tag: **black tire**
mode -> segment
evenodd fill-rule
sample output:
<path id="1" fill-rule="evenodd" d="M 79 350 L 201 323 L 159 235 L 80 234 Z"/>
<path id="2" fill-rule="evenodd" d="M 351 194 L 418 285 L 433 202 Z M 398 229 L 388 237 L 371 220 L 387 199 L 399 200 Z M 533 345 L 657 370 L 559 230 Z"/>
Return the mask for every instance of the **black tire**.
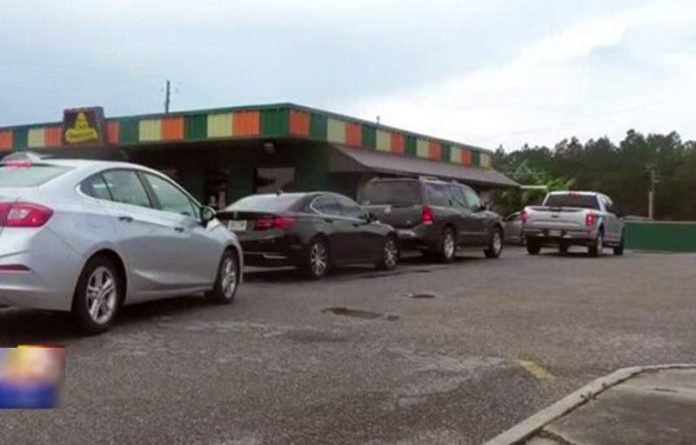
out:
<path id="1" fill-rule="evenodd" d="M 594 257 L 598 257 L 603 254 L 604 242 L 604 234 L 601 229 L 598 234 L 596 239 L 594 240 L 593 244 L 588 247 L 588 252 L 589 256 Z"/>
<path id="2" fill-rule="evenodd" d="M 233 250 L 229 249 L 223 253 L 217 271 L 216 280 L 213 289 L 205 295 L 206 299 L 212 303 L 221 305 L 230 304 L 234 301 L 239 285 L 241 271 L 238 258 L 236 254 Z"/>
<path id="3" fill-rule="evenodd" d="M 378 261 L 375 266 L 379 270 L 391 270 L 395 269 L 398 263 L 400 253 L 397 239 L 393 235 L 389 235 L 385 240 L 380 259 Z"/>
<path id="4" fill-rule="evenodd" d="M 539 241 L 531 239 L 527 239 L 526 242 L 526 249 L 529 255 L 537 255 L 540 253 L 541 249 L 541 244 Z"/>
<path id="5" fill-rule="evenodd" d="M 624 253 L 624 244 L 625 236 L 622 232 L 622 238 L 621 236 L 620 244 L 617 246 L 613 247 L 613 251 L 614 255 L 618 256 L 622 256 Z"/>
<path id="6" fill-rule="evenodd" d="M 448 226 L 444 228 L 443 232 L 441 234 L 438 244 L 438 248 L 436 252 L 436 255 L 439 260 L 445 263 L 450 263 L 454 261 L 456 250 L 456 236 L 455 232 L 453 228 Z"/>
<path id="7" fill-rule="evenodd" d="M 489 242 L 487 247 L 484 251 L 485 256 L 492 259 L 499 257 L 503 250 L 503 230 L 499 227 L 494 227 L 490 237 Z"/>
<path id="8" fill-rule="evenodd" d="M 125 295 L 125 281 L 121 274 L 120 270 L 112 259 L 105 255 L 97 255 L 89 260 L 82 271 L 74 292 L 71 313 L 76 323 L 76 327 L 81 334 L 88 335 L 95 335 L 105 332 L 110 328 L 117 316 Z"/>
<path id="9" fill-rule="evenodd" d="M 318 280 L 326 276 L 329 270 L 330 262 L 330 253 L 328 244 L 325 238 L 321 237 L 315 237 L 309 244 L 307 248 L 305 261 L 302 270 L 306 277 L 312 280 Z"/>
<path id="10" fill-rule="evenodd" d="M 558 249 L 559 247 L 559 252 L 561 255 L 565 255 L 568 253 L 569 247 L 568 243 L 561 241 L 559 244 Z"/>

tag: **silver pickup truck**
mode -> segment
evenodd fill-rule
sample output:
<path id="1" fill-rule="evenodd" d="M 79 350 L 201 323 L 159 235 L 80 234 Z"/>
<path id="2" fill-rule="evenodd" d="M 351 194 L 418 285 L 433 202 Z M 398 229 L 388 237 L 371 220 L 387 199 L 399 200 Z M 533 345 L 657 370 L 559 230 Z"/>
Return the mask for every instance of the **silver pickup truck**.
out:
<path id="1" fill-rule="evenodd" d="M 538 254 L 542 247 L 550 246 L 557 247 L 561 253 L 566 253 L 570 245 L 587 246 L 590 256 L 598 256 L 602 254 L 605 247 L 612 247 L 615 255 L 622 255 L 624 250 L 624 223 L 615 210 L 613 202 L 608 196 L 594 192 L 585 192 L 565 191 L 548 193 L 541 206 L 528 206 L 521 212 L 522 232 L 526 240 L 526 247 L 529 254 L 534 255 Z"/>

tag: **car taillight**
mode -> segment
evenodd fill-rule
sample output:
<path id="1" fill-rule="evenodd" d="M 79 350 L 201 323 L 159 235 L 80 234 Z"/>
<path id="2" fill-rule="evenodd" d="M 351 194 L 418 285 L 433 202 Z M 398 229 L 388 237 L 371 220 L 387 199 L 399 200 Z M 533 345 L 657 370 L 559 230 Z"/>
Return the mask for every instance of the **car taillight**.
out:
<path id="1" fill-rule="evenodd" d="M 432 224 L 434 221 L 434 214 L 431 208 L 427 206 L 422 207 L 421 219 L 423 224 Z"/>
<path id="2" fill-rule="evenodd" d="M 520 219 L 522 224 L 526 224 L 528 220 L 528 214 L 526 210 L 523 210 L 520 214 Z"/>
<path id="3" fill-rule="evenodd" d="M 17 202 L 13 203 L 0 203 L 0 226 L 5 227 L 41 227 L 50 219 L 53 214 L 53 210 L 41 205 L 23 202 Z"/>
<path id="4" fill-rule="evenodd" d="M 586 216 L 585 221 L 586 227 L 592 227 L 596 224 L 597 220 L 597 215 L 594 213 L 587 213 Z"/>
<path id="5" fill-rule="evenodd" d="M 263 218 L 256 220 L 254 228 L 256 230 L 279 229 L 288 229 L 292 228 L 295 222 L 295 218 L 284 216 L 280 216 L 276 217 L 268 218 Z"/>

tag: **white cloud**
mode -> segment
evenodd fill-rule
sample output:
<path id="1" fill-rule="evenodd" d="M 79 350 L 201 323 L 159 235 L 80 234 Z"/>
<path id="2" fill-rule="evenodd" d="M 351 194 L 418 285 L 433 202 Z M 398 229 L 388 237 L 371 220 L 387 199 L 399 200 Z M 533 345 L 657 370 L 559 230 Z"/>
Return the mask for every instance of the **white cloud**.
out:
<path id="1" fill-rule="evenodd" d="M 456 76 L 444 82 L 381 97 L 364 99 L 348 105 L 353 112 L 369 118 L 380 113 L 383 122 L 397 126 L 423 129 L 431 133 L 484 146 L 497 146 L 500 142 L 508 148 L 517 148 L 526 142 L 551 145 L 564 137 L 576 135 L 582 138 L 597 137 L 605 134 L 619 139 L 627 129 L 634 127 L 642 131 L 661 131 L 680 130 L 684 136 L 695 137 L 692 125 L 687 125 L 688 110 L 696 100 L 696 79 L 693 68 L 696 57 L 688 48 L 670 52 L 670 46 L 689 35 L 690 29 L 696 22 L 696 10 L 681 3 L 660 2 L 576 23 L 527 46 L 511 61 L 496 67 Z M 623 51 L 640 66 L 636 67 L 618 60 L 595 57 L 602 49 Z M 655 31 L 667 36 L 668 48 L 655 48 L 641 33 L 651 33 Z M 659 70 L 661 76 L 656 80 L 651 70 Z"/>

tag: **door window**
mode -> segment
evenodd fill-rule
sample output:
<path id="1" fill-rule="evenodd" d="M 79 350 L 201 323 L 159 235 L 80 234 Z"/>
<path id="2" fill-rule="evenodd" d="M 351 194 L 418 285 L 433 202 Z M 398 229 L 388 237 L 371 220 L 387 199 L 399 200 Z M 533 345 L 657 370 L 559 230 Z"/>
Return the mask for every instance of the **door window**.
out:
<path id="1" fill-rule="evenodd" d="M 462 190 L 469 208 L 473 210 L 479 210 L 481 207 L 481 203 L 480 199 L 476 193 L 471 189 L 467 187 L 462 187 Z"/>
<path id="2" fill-rule="evenodd" d="M 451 185 L 450 188 L 450 194 L 453 204 L 458 207 L 468 209 L 469 207 L 463 189 L 458 185 Z"/>
<path id="3" fill-rule="evenodd" d="M 337 200 L 340 206 L 340 210 L 342 215 L 349 218 L 358 219 L 364 219 L 366 215 L 365 211 L 356 203 L 350 199 L 346 197 L 340 196 L 336 196 L 336 200 Z"/>
<path id="4" fill-rule="evenodd" d="M 316 198 L 312 203 L 311 206 L 314 210 L 321 214 L 325 215 L 338 216 L 342 216 L 341 207 L 337 200 L 333 196 L 325 195 Z"/>
<path id="5" fill-rule="evenodd" d="M 112 170 L 103 173 L 102 176 L 111 194 L 111 198 L 115 202 L 145 207 L 152 207 L 148 196 L 143 185 L 135 171 L 129 170 Z"/>
<path id="6" fill-rule="evenodd" d="M 158 208 L 164 211 L 196 217 L 196 213 L 195 209 L 189 197 L 184 193 L 180 189 L 170 182 L 156 175 L 145 173 L 144 176 L 152 189 L 158 204 Z"/>

